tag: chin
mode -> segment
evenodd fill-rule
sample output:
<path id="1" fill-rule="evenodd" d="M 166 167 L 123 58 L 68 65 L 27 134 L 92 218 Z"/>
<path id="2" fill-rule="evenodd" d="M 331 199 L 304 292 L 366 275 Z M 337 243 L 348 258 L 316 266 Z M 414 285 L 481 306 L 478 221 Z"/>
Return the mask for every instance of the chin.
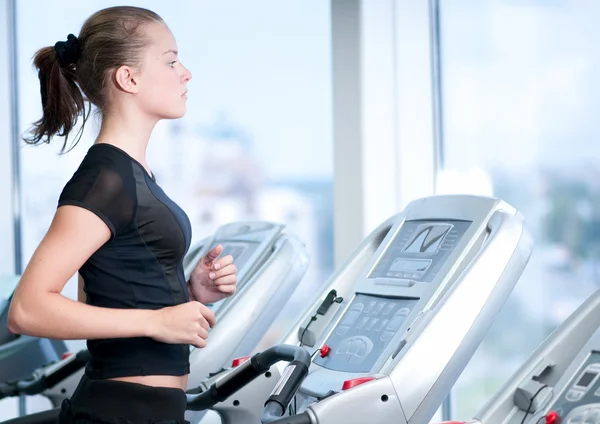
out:
<path id="1" fill-rule="evenodd" d="M 162 119 L 177 119 L 181 118 L 185 115 L 187 110 L 187 106 L 186 102 L 179 99 L 172 99 L 160 105 L 155 105 L 154 112 Z"/>
<path id="2" fill-rule="evenodd" d="M 178 111 L 173 110 L 162 114 L 161 119 L 178 119 L 183 117 L 186 113 L 186 109 L 181 109 L 183 110 L 176 110 Z"/>

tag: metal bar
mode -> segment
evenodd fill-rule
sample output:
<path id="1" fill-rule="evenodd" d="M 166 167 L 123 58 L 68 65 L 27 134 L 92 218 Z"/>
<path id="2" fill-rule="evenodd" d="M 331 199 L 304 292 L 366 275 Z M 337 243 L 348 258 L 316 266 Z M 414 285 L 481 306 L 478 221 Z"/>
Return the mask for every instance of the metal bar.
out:
<path id="1" fill-rule="evenodd" d="M 12 199 L 14 242 L 14 271 L 16 275 L 20 275 L 22 271 L 21 206 L 20 154 L 19 110 L 18 87 L 18 82 L 17 29 L 17 21 L 16 0 L 7 0 L 8 14 L 7 12 L 8 21 L 9 61 L 10 73 L 9 80 L 10 90 L 12 130 Z"/>
<path id="2" fill-rule="evenodd" d="M 9 69 L 10 103 L 12 143 L 11 151 L 12 155 L 12 195 L 14 258 L 14 273 L 19 276 L 22 272 L 21 231 L 21 197 L 20 174 L 20 162 L 19 147 L 20 143 L 19 126 L 18 80 L 17 36 L 16 7 L 16 0 L 7 0 L 7 22 L 9 55 L 8 53 Z M 23 416 L 27 414 L 26 399 L 25 395 L 20 395 L 18 401 L 19 415 Z"/>
<path id="3" fill-rule="evenodd" d="M 434 180 L 434 185 L 437 189 L 437 172 L 444 169 L 445 165 L 445 160 L 443 114 L 443 104 L 441 60 L 441 41 L 440 37 L 439 0 L 430 0 L 430 39 L 432 66 L 432 91 L 434 138 L 435 166 L 434 171 L 436 174 Z"/>
<path id="4" fill-rule="evenodd" d="M 443 128 L 442 82 L 441 67 L 441 50 L 439 10 L 439 0 L 429 0 L 430 12 L 430 49 L 432 68 L 432 103 L 434 142 L 435 165 L 434 168 L 434 192 L 437 192 L 437 182 L 438 172 L 444 169 L 445 164 Z M 451 391 L 441 405 L 442 421 L 450 421 L 452 418 L 452 393 Z"/>

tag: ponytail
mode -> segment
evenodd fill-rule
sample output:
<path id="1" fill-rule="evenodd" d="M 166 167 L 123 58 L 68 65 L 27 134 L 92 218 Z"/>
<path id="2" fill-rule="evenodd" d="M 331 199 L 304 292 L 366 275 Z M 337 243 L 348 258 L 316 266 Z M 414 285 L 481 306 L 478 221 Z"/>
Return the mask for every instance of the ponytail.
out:
<path id="1" fill-rule="evenodd" d="M 53 136 L 57 135 L 65 138 L 61 152 L 65 151 L 70 133 L 76 125 L 80 115 L 83 115 L 83 123 L 71 148 L 75 146 L 81 137 L 83 129 L 89 115 L 89 108 L 86 114 L 84 96 L 76 81 L 76 63 L 80 56 L 79 39 L 70 33 L 66 42 L 57 42 L 54 47 L 46 47 L 37 51 L 34 58 L 34 65 L 37 69 L 40 83 L 40 90 L 42 106 L 42 117 L 34 123 L 31 132 L 31 137 L 23 139 L 29 144 L 37 145 L 41 143 L 50 143 Z"/>
<path id="2" fill-rule="evenodd" d="M 79 38 L 70 33 L 66 41 L 57 42 L 54 47 L 46 47 L 39 50 L 34 56 L 34 64 L 38 71 L 43 112 L 41 119 L 34 123 L 29 138 L 23 139 L 30 144 L 49 143 L 54 135 L 66 137 L 61 151 L 64 152 L 71 133 L 81 114 L 83 123 L 71 148 L 75 146 L 80 139 L 92 105 L 104 116 L 110 109 L 110 91 L 114 86 L 113 78 L 115 70 L 124 65 L 134 67 L 139 67 L 143 63 L 144 51 L 151 41 L 144 30 L 145 24 L 158 23 L 165 23 L 159 15 L 147 9 L 130 6 L 114 6 L 97 11 L 85 21 L 79 33 Z M 86 111 L 86 102 L 89 107 Z"/>

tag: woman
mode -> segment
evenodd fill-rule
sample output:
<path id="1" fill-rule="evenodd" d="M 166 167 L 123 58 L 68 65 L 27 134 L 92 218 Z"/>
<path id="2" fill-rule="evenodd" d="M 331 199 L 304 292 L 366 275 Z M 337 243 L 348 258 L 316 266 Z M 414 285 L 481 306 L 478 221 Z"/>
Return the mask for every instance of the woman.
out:
<path id="1" fill-rule="evenodd" d="M 145 152 L 153 128 L 160 119 L 182 118 L 186 109 L 186 85 L 192 75 L 178 60 L 175 39 L 163 20 L 153 12 L 137 7 L 113 7 L 96 12 L 83 24 L 79 37 L 69 34 L 67 41 L 39 50 L 34 59 L 40 78 L 43 115 L 34 125 L 29 143 L 49 142 L 54 135 L 69 136 L 81 114 L 87 120 L 84 97 L 101 112 L 102 124 L 97 139 L 60 195 L 57 211 L 49 229 L 30 261 L 15 292 L 9 315 L 9 329 L 15 333 L 62 340 L 85 339 L 92 358 L 73 397 L 63 402 L 59 422 L 64 423 L 100 422 L 163 423 L 183 422 L 189 358 L 189 344 L 201 349 L 205 346 L 209 328 L 215 324 L 214 314 L 203 304 L 215 302 L 233 294 L 236 287 L 236 270 L 231 256 L 218 258 L 223 248 L 217 245 L 197 265 L 188 283 L 184 279 L 182 261 L 190 245 L 191 227 L 187 216 L 159 187 L 145 161 Z M 64 285 L 77 271 L 79 275 L 80 303 L 60 295 Z"/>

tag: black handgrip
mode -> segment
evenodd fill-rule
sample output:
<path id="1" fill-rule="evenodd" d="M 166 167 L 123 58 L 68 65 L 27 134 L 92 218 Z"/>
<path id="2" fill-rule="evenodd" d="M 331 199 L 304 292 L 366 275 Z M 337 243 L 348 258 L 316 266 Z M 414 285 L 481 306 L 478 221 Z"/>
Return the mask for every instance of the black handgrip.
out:
<path id="1" fill-rule="evenodd" d="M 284 372 L 282 378 L 265 404 L 265 411 L 272 409 L 274 411 L 280 411 L 276 416 L 277 418 L 281 417 L 304 380 L 308 374 L 308 366 L 304 363 L 300 361 L 293 361 L 288 366 Z M 279 407 L 268 407 L 272 403 L 276 403 Z M 272 419 L 264 417 L 268 420 Z"/>
<path id="2" fill-rule="evenodd" d="M 90 359 L 89 351 L 87 349 L 81 351 L 76 354 L 74 359 L 64 365 L 45 377 L 45 381 L 42 386 L 44 386 L 36 393 L 31 393 L 28 391 L 25 393 L 30 395 L 37 394 L 46 389 L 53 387 L 57 384 L 60 383 L 86 366 Z"/>
<path id="3" fill-rule="evenodd" d="M 22 380 L 12 383 L 7 383 L 0 385 L 0 399 L 7 397 L 11 397 L 21 395 L 34 395 L 42 393 L 46 389 L 50 388 L 63 381 L 84 367 L 90 359 L 90 355 L 88 350 L 82 350 L 76 354 L 74 358 L 48 375 L 33 376 L 28 380 Z"/>
<path id="4" fill-rule="evenodd" d="M 198 411 L 207 409 L 218 403 L 223 401 L 261 375 L 268 371 L 271 366 L 280 361 L 298 362 L 304 364 L 307 368 L 310 364 L 310 356 L 304 348 L 298 346 L 288 345 L 278 345 L 257 354 L 212 385 L 208 390 L 196 395 L 187 394 L 187 410 Z"/>
<path id="5" fill-rule="evenodd" d="M 259 359 L 260 354 L 256 354 L 235 369 L 228 377 L 216 382 L 214 386 L 217 394 L 219 401 L 223 401 L 261 375 L 267 372 L 270 369 L 260 364 Z"/>
<path id="6" fill-rule="evenodd" d="M 46 387 L 46 377 L 42 375 L 41 377 L 30 380 L 21 381 L 17 382 L 17 395 L 33 395 L 41 393 Z"/>
<path id="7" fill-rule="evenodd" d="M 22 381 L 18 383 L 19 394 L 32 395 L 39 394 L 61 382 L 80 370 L 86 365 L 90 358 L 89 350 L 82 350 L 75 355 L 75 357 L 59 368 L 49 374 L 43 375 L 38 378 L 28 381 Z"/>
<path id="8" fill-rule="evenodd" d="M 226 400 L 232 394 L 243 387 L 262 374 L 268 371 L 269 367 L 264 368 L 257 360 L 260 354 L 256 354 L 251 359 L 246 361 L 236 368 L 222 379 L 213 384 L 208 390 L 196 395 L 191 395 L 189 390 L 187 393 L 187 410 L 199 411 L 207 409 L 219 402 Z"/>
<path id="9" fill-rule="evenodd" d="M 17 396 L 18 394 L 18 388 L 16 383 L 3 383 L 1 384 L 0 385 L 0 399 Z"/>

